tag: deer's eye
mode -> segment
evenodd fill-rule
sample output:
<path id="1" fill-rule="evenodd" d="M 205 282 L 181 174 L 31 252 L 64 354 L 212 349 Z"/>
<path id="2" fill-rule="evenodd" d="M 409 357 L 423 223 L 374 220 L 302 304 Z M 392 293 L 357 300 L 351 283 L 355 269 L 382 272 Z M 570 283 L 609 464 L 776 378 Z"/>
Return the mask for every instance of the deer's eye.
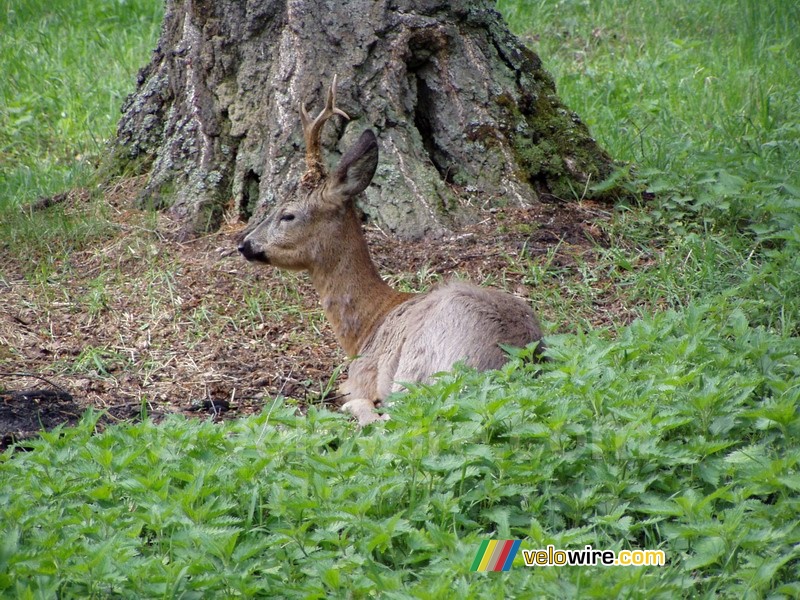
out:
<path id="1" fill-rule="evenodd" d="M 280 216 L 280 222 L 290 222 L 294 220 L 296 216 L 292 213 L 285 213 Z"/>

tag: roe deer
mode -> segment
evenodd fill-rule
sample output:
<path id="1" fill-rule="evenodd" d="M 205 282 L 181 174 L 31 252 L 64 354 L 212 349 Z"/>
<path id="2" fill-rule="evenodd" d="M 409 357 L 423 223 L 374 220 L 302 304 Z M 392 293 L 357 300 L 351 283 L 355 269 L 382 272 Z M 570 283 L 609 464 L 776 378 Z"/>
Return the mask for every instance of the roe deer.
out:
<path id="1" fill-rule="evenodd" d="M 347 380 L 341 390 L 348 400 L 341 409 L 354 415 L 361 426 L 382 418 L 375 411 L 375 406 L 405 382 L 422 382 L 462 360 L 477 370 L 499 369 L 508 359 L 500 344 L 523 347 L 543 337 L 536 317 L 526 302 L 507 293 L 453 280 L 422 295 L 398 292 L 383 281 L 371 259 L 353 201 L 370 183 L 378 163 L 378 143 L 372 130 L 366 130 L 329 176 L 325 171 L 320 150 L 320 134 L 323 124 L 335 114 L 350 118 L 335 106 L 335 76 L 324 108 L 312 122 L 303 105 L 300 111 L 305 140 L 307 170 L 291 197 L 276 207 L 237 247 L 249 261 L 260 261 L 284 269 L 308 271 L 325 313 L 342 347 L 352 359 Z"/>

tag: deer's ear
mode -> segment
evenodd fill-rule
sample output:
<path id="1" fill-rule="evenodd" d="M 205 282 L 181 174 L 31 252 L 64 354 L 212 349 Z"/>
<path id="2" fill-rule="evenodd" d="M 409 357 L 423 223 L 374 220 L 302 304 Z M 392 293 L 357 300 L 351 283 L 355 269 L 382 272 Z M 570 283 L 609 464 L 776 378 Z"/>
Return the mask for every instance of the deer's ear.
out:
<path id="1" fill-rule="evenodd" d="M 373 177 L 378 163 L 378 144 L 374 133 L 370 130 L 366 130 L 362 134 L 356 144 L 348 150 L 342 158 L 338 166 L 331 176 L 331 184 L 330 191 L 335 194 L 350 197 L 354 196 L 366 189 Z"/>

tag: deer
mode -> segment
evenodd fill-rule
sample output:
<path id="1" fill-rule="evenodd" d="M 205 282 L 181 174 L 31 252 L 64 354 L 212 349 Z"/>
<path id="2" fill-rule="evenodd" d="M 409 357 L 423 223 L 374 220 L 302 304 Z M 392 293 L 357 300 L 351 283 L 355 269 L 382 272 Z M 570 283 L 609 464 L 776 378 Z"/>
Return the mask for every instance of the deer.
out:
<path id="1" fill-rule="evenodd" d="M 428 383 L 434 374 L 451 370 L 458 361 L 480 371 L 498 369 L 510 359 L 504 346 L 521 348 L 538 341 L 533 357 L 544 360 L 541 325 L 528 302 L 506 292 L 458 280 L 449 281 L 421 294 L 397 291 L 383 280 L 370 254 L 355 203 L 357 197 L 370 185 L 378 164 L 379 148 L 375 133 L 368 128 L 345 153 L 334 170 L 329 174 L 323 162 L 320 137 L 323 126 L 334 114 L 349 119 L 348 114 L 336 106 L 336 80 L 334 76 L 324 107 L 313 120 L 301 101 L 300 114 L 306 150 L 306 170 L 289 196 L 281 201 L 240 242 L 237 249 L 246 260 L 263 263 L 282 269 L 307 272 L 338 342 L 351 360 L 347 378 L 338 389 L 345 401 L 340 410 L 353 416 L 361 427 L 390 417 L 377 411 L 391 394 L 404 390 L 407 383 Z"/>

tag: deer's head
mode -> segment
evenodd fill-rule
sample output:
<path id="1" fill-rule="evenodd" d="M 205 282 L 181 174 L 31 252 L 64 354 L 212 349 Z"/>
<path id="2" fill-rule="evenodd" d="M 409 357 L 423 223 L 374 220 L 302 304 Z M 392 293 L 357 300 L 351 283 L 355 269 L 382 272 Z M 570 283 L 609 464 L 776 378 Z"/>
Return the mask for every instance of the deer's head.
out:
<path id="1" fill-rule="evenodd" d="M 296 270 L 311 270 L 320 265 L 353 235 L 360 235 L 360 225 L 353 207 L 353 199 L 368 186 L 375 172 L 378 160 L 378 145 L 374 134 L 370 129 L 364 132 L 354 146 L 347 151 L 334 171 L 327 174 L 321 155 L 320 134 L 324 123 L 335 114 L 350 118 L 335 106 L 336 80 L 335 76 L 324 108 L 313 121 L 302 105 L 300 111 L 306 147 L 306 171 L 293 193 L 276 207 L 243 241 L 238 248 L 246 259 L 268 263 L 281 268 Z"/>

